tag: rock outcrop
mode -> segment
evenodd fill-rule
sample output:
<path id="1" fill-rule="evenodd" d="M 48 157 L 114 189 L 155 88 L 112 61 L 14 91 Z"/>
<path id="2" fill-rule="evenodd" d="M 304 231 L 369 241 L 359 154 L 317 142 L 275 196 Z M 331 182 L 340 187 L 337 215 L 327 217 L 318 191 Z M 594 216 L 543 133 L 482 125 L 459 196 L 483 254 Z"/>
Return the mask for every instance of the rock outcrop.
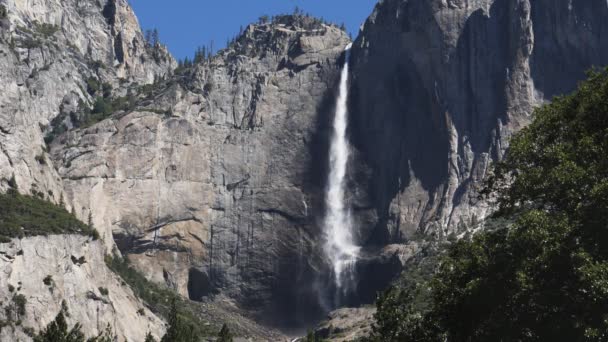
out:
<path id="1" fill-rule="evenodd" d="M 602 0 L 480 0 L 472 1 L 450 0 L 385 0 L 378 4 L 354 44 L 352 55 L 353 75 L 351 106 L 352 138 L 359 152 L 358 158 L 353 164 L 353 198 L 361 224 L 361 239 L 369 246 L 411 240 L 416 231 L 441 237 L 476 227 L 491 209 L 486 202 L 478 200 L 478 191 L 492 161 L 500 159 L 507 148 L 509 136 L 529 122 L 533 108 L 557 95 L 571 91 L 589 68 L 608 64 L 608 24 L 604 19 L 608 14 L 608 4 Z"/>
<path id="2" fill-rule="evenodd" d="M 86 1 L 70 0 L 42 0 L 26 1 L 4 0 L 0 2 L 3 14 L 0 18 L 0 132 L 0 190 L 6 190 L 8 181 L 13 175 L 22 193 L 37 193 L 56 203 L 60 201 L 63 191 L 62 181 L 48 156 L 44 137 L 49 131 L 51 121 L 63 113 L 67 115 L 80 105 L 90 107 L 94 100 L 87 88 L 87 81 L 91 80 L 98 84 L 107 83 L 116 95 L 126 92 L 126 88 L 133 83 L 152 83 L 155 78 L 164 76 L 174 68 L 175 61 L 162 46 L 151 47 L 146 43 L 135 16 L 125 0 L 90 0 Z"/>
<path id="3" fill-rule="evenodd" d="M 221 291 L 246 308 L 273 318 L 272 313 L 281 313 L 274 322 L 294 317 L 283 313 L 304 312 L 316 301 L 317 295 L 311 285 L 316 270 L 324 265 L 317 240 L 322 235 L 315 221 L 322 210 L 322 197 L 327 146 L 321 133 L 332 112 L 334 92 L 344 48 L 350 41 L 347 34 L 338 28 L 304 16 L 283 16 L 268 24 L 250 25 L 231 46 L 210 59 L 176 72 L 175 76 L 157 84 L 149 97 L 141 101 L 135 110 L 122 113 L 86 129 L 74 130 L 56 141 L 52 153 L 70 201 L 92 213 L 94 225 L 113 237 L 121 251 L 154 281 L 165 283 L 187 297 L 197 300 Z"/>
<path id="4" fill-rule="evenodd" d="M 325 321 L 321 322 L 314 332 L 315 337 L 324 341 L 336 342 L 351 341 L 356 341 L 369 336 L 372 330 L 372 325 L 374 321 L 374 315 L 376 311 L 375 307 L 364 306 L 359 308 L 345 308 L 336 310 L 330 313 Z"/>
<path id="5" fill-rule="evenodd" d="M 278 16 L 273 22 L 251 25 L 226 49 L 209 59 L 203 57 L 193 66 L 179 67 L 163 47 L 147 43 L 126 0 L 34 0 L 30 1 L 0 0 L 7 13 L 0 9 L 0 191 L 5 191 L 13 174 L 21 192 L 36 194 L 58 203 L 61 197 L 82 220 L 89 215 L 104 239 L 106 253 L 117 249 L 154 282 L 163 283 L 195 301 L 217 294 L 278 325 L 292 325 L 325 309 L 318 293 L 328 292 L 323 274 L 329 274 L 322 250 L 323 193 L 327 171 L 328 135 L 344 48 L 351 41 L 343 30 L 306 16 Z M 348 188 L 363 254 L 358 266 L 360 295 L 351 302 L 372 302 L 377 290 L 388 284 L 424 243 L 411 240 L 426 234 L 440 238 L 476 227 L 492 208 L 476 195 L 492 161 L 503 157 L 511 134 L 527 124 L 534 107 L 572 89 L 589 67 L 608 63 L 608 4 L 601 0 L 381 0 L 353 45 L 350 109 L 350 137 L 356 151 L 349 167 Z M 129 105 L 87 125 L 73 127 L 81 107 L 90 108 L 100 92 L 109 89 L 117 96 L 128 97 Z M 75 240 L 57 238 L 46 246 L 55 259 L 59 248 L 75 249 Z M 133 322 L 132 329 L 117 327 L 126 336 L 137 336 L 144 322 Z M 93 255 L 103 255 L 100 243 L 81 242 Z M 55 311 L 27 322 L 28 326 L 41 327 Z M 109 309 L 98 313 L 100 320 L 121 317 Z M 84 285 L 91 287 L 99 278 L 84 272 Z M 51 122 L 58 117 L 67 132 L 55 131 Z M 58 136 L 47 147 L 43 137 L 51 131 Z M 86 329 L 98 329 L 91 317 Z M 20 258 L 11 254 L 11 264 Z"/>
<path id="6" fill-rule="evenodd" d="M 164 322 L 148 309 L 143 302 L 137 299 L 129 287 L 107 267 L 104 261 L 106 247 L 99 241 L 91 241 L 88 237 L 72 235 L 58 235 L 46 237 L 33 237 L 20 240 L 16 239 L 9 243 L 0 244 L 0 321 L 7 325 L 0 328 L 0 341 L 31 341 L 26 332 L 36 332 L 46 327 L 65 305 L 69 313 L 67 320 L 70 327 L 79 322 L 82 326 L 82 330 L 89 338 L 105 330 L 108 323 L 120 341 L 143 341 L 149 331 L 158 340 L 164 333 Z M 22 313 L 17 299 L 20 295 L 24 300 Z"/>

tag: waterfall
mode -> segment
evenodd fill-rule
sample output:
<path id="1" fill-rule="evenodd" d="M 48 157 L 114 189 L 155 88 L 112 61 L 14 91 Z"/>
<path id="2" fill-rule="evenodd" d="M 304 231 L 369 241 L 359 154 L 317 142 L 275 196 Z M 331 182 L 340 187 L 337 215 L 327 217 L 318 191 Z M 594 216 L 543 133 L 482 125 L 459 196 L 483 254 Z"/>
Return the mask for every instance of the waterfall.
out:
<path id="1" fill-rule="evenodd" d="M 350 211 L 345 204 L 344 184 L 349 155 L 349 146 L 346 135 L 347 125 L 347 111 L 349 63 L 351 43 L 345 48 L 345 62 L 342 70 L 337 101 L 329 154 L 329 171 L 328 182 L 325 197 L 327 211 L 324 221 L 325 245 L 325 252 L 333 267 L 334 280 L 337 291 L 346 292 L 354 279 L 354 268 L 360 248 L 353 242 L 352 223 Z"/>

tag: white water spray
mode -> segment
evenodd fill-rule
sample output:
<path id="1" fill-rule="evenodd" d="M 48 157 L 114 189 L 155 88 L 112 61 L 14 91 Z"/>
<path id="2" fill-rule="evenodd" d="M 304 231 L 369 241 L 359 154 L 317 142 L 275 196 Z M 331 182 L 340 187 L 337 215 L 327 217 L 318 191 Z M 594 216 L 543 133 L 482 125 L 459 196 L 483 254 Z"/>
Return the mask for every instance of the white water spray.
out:
<path id="1" fill-rule="evenodd" d="M 354 268 L 359 252 L 359 247 L 354 244 L 352 230 L 352 221 L 349 209 L 345 205 L 344 183 L 349 155 L 349 147 L 346 134 L 347 124 L 347 110 L 350 45 L 345 48 L 345 61 L 341 75 L 338 100 L 337 98 L 335 117 L 333 124 L 333 133 L 331 138 L 328 185 L 325 198 L 327 211 L 324 222 L 325 242 L 325 252 L 333 266 L 336 287 L 338 291 L 346 291 L 348 287 L 348 282 L 354 280 Z"/>

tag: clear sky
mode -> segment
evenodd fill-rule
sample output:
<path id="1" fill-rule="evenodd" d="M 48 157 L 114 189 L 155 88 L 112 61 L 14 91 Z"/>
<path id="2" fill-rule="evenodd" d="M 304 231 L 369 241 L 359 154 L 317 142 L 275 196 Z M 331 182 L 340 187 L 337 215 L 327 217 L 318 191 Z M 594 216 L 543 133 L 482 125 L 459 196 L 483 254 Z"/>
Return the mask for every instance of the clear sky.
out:
<path id="1" fill-rule="evenodd" d="M 225 46 L 227 40 L 236 35 L 241 27 L 257 20 L 260 16 L 265 14 L 270 16 L 278 14 L 289 13 L 297 6 L 305 12 L 338 24 L 345 23 L 350 33 L 356 36 L 360 26 L 372 11 L 377 0 L 168 0 L 129 0 L 144 30 L 155 28 L 159 29 L 161 41 L 167 45 L 176 58 L 192 57 L 197 46 L 208 45 L 213 39 L 216 50 Z"/>

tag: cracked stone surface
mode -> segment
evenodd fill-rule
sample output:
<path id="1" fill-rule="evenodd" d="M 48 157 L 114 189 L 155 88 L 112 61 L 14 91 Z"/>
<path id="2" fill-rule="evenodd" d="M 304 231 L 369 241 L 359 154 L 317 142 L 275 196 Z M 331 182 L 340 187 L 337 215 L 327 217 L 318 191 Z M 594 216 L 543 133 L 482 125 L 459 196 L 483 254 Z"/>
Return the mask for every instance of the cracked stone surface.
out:
<path id="1" fill-rule="evenodd" d="M 183 295 L 197 300 L 221 291 L 254 312 L 287 312 L 301 304 L 306 311 L 318 295 L 310 286 L 300 287 L 300 282 L 309 284 L 316 269 L 324 267 L 316 239 L 321 236 L 316 220 L 322 210 L 324 170 L 318 169 L 326 160 L 326 142 L 320 134 L 332 112 L 334 89 L 344 48 L 350 41 L 347 34 L 335 27 L 322 24 L 306 29 L 304 22 L 249 25 L 237 42 L 210 60 L 199 64 L 185 74 L 179 74 L 158 85 L 159 90 L 137 109 L 85 129 L 70 132 L 53 146 L 51 155 L 65 186 L 67 198 L 85 213 L 91 210 L 95 227 L 114 240 L 122 253 L 126 255 L 152 280 L 169 285 Z"/>
<path id="2" fill-rule="evenodd" d="M 43 329 L 60 312 L 64 299 L 69 312 L 67 319 L 69 326 L 79 322 L 88 337 L 96 335 L 105 329 L 108 323 L 120 341 L 143 341 L 147 333 L 151 332 L 158 340 L 164 333 L 165 326 L 163 321 L 148 309 L 134 294 L 129 287 L 123 284 L 122 280 L 109 269 L 104 262 L 105 248 L 100 241 L 91 241 L 88 237 L 56 235 L 48 237 L 33 237 L 0 244 L 0 302 L 4 308 L 12 303 L 12 298 L 16 295 L 22 295 L 26 298 L 25 315 L 18 317 L 22 322 L 17 328 L 3 327 L 0 332 L 0 341 L 28 341 L 32 340 L 21 329 L 31 328 L 35 331 Z M 0 312 L 0 320 L 8 320 L 7 313 L 3 308 Z M 101 286 L 107 290 L 107 294 L 101 293 Z"/>
<path id="3" fill-rule="evenodd" d="M 492 162 L 502 157 L 508 146 L 509 137 L 528 123 L 534 108 L 558 95 L 573 91 L 590 67 L 608 65 L 608 43 L 606 39 L 608 4 L 602 0 L 474 0 L 385 0 L 378 4 L 354 43 L 352 55 L 353 81 L 351 86 L 352 138 L 358 150 L 357 158 L 352 165 L 352 195 L 361 227 L 361 239 L 375 245 L 407 241 L 418 231 L 439 237 L 475 228 L 492 209 L 487 202 L 479 200 L 478 192 Z"/>

